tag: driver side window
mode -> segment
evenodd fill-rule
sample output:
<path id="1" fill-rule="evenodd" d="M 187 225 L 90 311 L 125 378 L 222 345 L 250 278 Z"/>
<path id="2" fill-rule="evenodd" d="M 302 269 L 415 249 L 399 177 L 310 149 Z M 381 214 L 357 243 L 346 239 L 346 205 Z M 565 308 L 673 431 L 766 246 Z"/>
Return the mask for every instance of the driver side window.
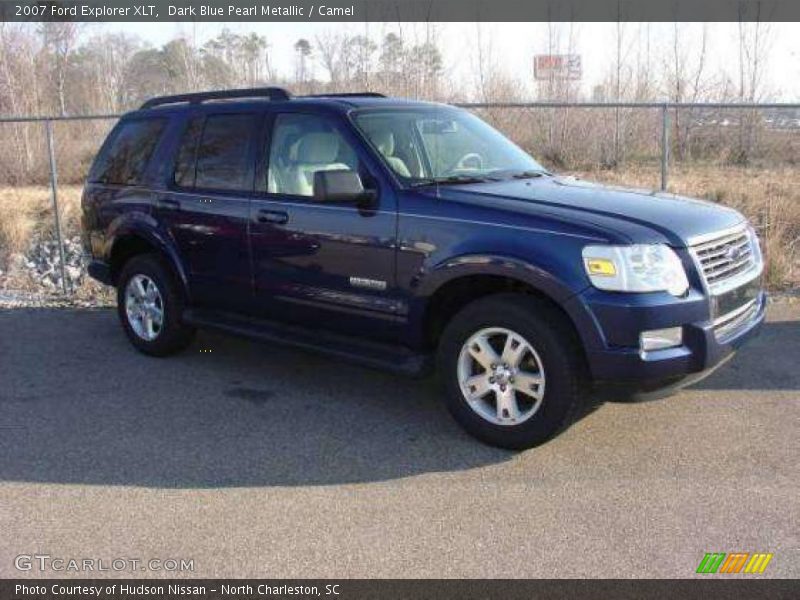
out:
<path id="1" fill-rule="evenodd" d="M 359 171 L 359 163 L 356 153 L 329 119 L 320 116 L 294 113 L 285 113 L 277 116 L 273 128 L 270 145 L 266 187 L 268 193 L 292 195 L 309 197 L 313 196 L 314 174 L 319 171 L 346 170 Z"/>

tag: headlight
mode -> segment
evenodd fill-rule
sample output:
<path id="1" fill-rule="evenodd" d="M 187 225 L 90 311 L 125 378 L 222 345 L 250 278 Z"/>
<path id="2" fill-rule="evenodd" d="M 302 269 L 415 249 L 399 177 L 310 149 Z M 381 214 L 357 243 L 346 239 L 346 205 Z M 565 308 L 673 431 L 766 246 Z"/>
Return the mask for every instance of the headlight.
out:
<path id="1" fill-rule="evenodd" d="M 749 223 L 747 227 L 749 235 L 753 254 L 756 265 L 760 268 L 763 263 L 763 258 L 761 250 L 760 243 L 757 233 L 754 227 Z"/>
<path id="2" fill-rule="evenodd" d="M 666 291 L 675 296 L 682 296 L 689 288 L 688 282 L 681 260 L 672 249 L 662 244 L 640 245 L 606 246 L 594 245 L 584 247 L 582 253 L 585 269 L 593 285 L 600 290 L 626 292 L 647 292 Z"/>

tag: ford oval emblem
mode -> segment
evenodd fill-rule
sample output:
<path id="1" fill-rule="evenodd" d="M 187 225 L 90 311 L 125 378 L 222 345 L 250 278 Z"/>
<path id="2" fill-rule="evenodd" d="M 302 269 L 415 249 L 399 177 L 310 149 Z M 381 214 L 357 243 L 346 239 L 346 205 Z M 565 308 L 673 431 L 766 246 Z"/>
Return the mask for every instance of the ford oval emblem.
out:
<path id="1" fill-rule="evenodd" d="M 725 251 L 724 256 L 727 260 L 733 261 L 737 259 L 741 256 L 742 252 L 741 248 L 737 246 L 731 246 Z"/>

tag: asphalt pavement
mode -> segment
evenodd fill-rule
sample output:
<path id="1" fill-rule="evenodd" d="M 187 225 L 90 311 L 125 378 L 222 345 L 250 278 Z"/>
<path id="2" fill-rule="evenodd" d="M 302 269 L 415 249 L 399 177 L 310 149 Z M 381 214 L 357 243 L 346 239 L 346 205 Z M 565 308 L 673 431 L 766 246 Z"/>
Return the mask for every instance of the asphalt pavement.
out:
<path id="1" fill-rule="evenodd" d="M 43 553 L 53 558 L 192 560 L 194 569 L 183 576 L 207 577 L 692 577 L 705 552 L 774 552 L 764 577 L 800 577 L 800 435 L 800 304 L 774 304 L 761 335 L 712 377 L 670 398 L 637 404 L 606 403 L 541 448 L 517 454 L 484 446 L 462 432 L 445 411 L 432 382 L 410 380 L 341 363 L 314 354 L 205 333 L 182 355 L 164 359 L 145 358 L 128 345 L 111 310 L 17 309 L 0 311 L 0 577 L 91 576 L 92 572 L 17 570 L 15 558 Z M 105 576 L 160 577 L 173 572 L 103 572 Z"/>

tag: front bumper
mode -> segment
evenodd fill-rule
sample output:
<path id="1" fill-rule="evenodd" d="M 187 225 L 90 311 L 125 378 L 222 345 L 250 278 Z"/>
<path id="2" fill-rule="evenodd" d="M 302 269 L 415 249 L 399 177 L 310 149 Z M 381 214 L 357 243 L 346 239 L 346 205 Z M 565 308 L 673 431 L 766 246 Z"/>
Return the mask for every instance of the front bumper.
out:
<path id="1" fill-rule="evenodd" d="M 613 294 L 590 289 L 571 300 L 571 312 L 580 309 L 589 313 L 583 324 L 589 328 L 579 325 L 591 373 L 596 383 L 627 387 L 641 391 L 650 391 L 701 378 L 728 359 L 739 347 L 757 334 L 765 318 L 766 294 L 760 289 L 753 299 L 718 317 L 710 317 L 715 312 L 707 296 L 693 290 L 686 298 L 677 299 L 667 294 Z M 639 347 L 639 334 L 643 331 L 678 326 L 683 327 L 683 344 L 676 347 L 642 353 Z"/>

